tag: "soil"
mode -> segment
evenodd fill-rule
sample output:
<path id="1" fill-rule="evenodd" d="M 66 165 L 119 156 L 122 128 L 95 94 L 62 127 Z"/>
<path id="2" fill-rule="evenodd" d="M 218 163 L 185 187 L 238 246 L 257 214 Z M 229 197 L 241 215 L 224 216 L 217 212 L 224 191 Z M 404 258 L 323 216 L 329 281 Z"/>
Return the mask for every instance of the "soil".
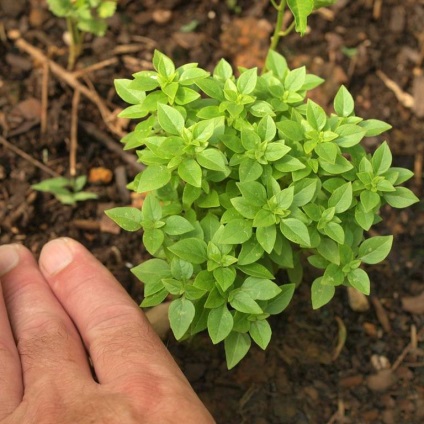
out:
<path id="1" fill-rule="evenodd" d="M 195 389 L 219 423 L 253 423 L 356 423 L 412 424 L 424 422 L 424 295 L 424 211 L 421 203 L 405 210 L 383 210 L 384 222 L 374 230 L 374 234 L 395 234 L 394 250 L 384 263 L 368 268 L 373 283 L 369 310 L 357 313 L 349 306 L 347 292 L 340 289 L 330 305 L 317 311 L 311 310 L 308 279 L 300 286 L 292 303 L 282 315 L 272 320 L 273 338 L 266 352 L 254 347 L 240 365 L 230 372 L 226 368 L 222 345 L 213 346 L 205 334 L 180 344 L 169 335 L 165 341 Z M 105 208 L 129 203 L 128 193 L 121 188 L 138 172 L 122 155 L 117 136 L 110 132 L 98 108 L 82 95 L 78 107 L 77 174 L 91 176 L 86 190 L 97 193 L 100 199 L 67 207 L 48 194 L 33 191 L 31 185 L 52 176 L 39 168 L 37 160 L 57 174 L 68 174 L 73 89 L 62 79 L 50 72 L 47 82 L 48 103 L 46 131 L 39 130 L 44 115 L 41 98 L 44 69 L 41 63 L 17 47 L 17 42 L 8 37 L 10 29 L 18 29 L 25 42 L 39 49 L 52 60 L 66 68 L 67 48 L 63 40 L 65 22 L 49 13 L 44 0 L 0 1 L 0 226 L 0 243 L 22 242 L 37 255 L 47 241 L 60 236 L 71 236 L 86 245 L 114 274 L 138 303 L 142 297 L 142 286 L 128 270 L 147 258 L 139 234 L 120 232 L 103 218 Z M 328 81 L 312 95 L 330 110 L 332 98 L 341 82 L 351 90 L 356 100 L 358 116 L 386 120 L 394 127 L 387 137 L 397 166 L 405 166 L 417 173 L 408 185 L 422 198 L 422 167 L 424 147 L 424 2 L 420 0 L 359 0 L 352 2 L 341 0 L 335 6 L 315 15 L 310 19 L 310 32 L 302 38 L 293 33 L 280 48 L 292 66 L 307 64 L 309 71 L 325 77 Z M 236 66 L 261 66 L 275 18 L 275 12 L 267 1 L 239 0 L 184 0 L 143 1 L 119 0 L 118 12 L 111 20 L 106 36 L 102 38 L 87 37 L 77 68 L 81 70 L 106 59 L 114 59 L 109 66 L 85 74 L 78 80 L 97 92 L 106 107 L 115 112 L 125 106 L 114 93 L 113 79 L 129 77 L 134 72 L 149 68 L 154 47 L 162 50 L 180 64 L 191 60 L 210 70 L 221 56 Z M 367 139 L 367 147 L 372 151 L 382 139 Z"/>

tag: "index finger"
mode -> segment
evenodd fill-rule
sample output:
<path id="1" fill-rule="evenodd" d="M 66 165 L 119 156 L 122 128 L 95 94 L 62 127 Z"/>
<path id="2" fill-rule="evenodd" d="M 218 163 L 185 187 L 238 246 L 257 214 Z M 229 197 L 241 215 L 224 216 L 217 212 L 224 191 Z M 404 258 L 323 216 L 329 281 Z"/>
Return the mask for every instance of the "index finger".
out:
<path id="1" fill-rule="evenodd" d="M 153 330 L 142 312 L 108 270 L 101 264 L 80 244 L 73 240 L 65 238 L 52 241 L 43 248 L 40 257 L 40 268 L 55 295 L 74 322 L 92 359 L 96 374 L 100 383 L 112 383 L 115 387 L 127 384 L 129 379 L 141 378 L 149 392 L 152 388 L 148 386 L 159 380 L 179 379 L 179 383 L 189 384 L 167 350 Z"/>

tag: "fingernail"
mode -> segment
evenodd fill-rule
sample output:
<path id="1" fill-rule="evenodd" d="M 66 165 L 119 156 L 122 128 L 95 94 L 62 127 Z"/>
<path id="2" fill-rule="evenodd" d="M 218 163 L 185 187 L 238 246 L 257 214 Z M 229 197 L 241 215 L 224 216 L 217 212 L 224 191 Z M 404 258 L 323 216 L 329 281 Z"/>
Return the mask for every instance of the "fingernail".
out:
<path id="1" fill-rule="evenodd" d="M 17 251 L 18 245 L 4 245 L 0 247 L 0 276 L 4 275 L 10 271 L 18 264 L 19 260 L 19 255 Z"/>
<path id="2" fill-rule="evenodd" d="M 73 261 L 73 253 L 69 245 L 69 240 L 65 238 L 61 238 L 49 242 L 43 249 L 42 262 L 42 266 L 46 273 L 52 275 L 56 274 L 62 270 Z"/>

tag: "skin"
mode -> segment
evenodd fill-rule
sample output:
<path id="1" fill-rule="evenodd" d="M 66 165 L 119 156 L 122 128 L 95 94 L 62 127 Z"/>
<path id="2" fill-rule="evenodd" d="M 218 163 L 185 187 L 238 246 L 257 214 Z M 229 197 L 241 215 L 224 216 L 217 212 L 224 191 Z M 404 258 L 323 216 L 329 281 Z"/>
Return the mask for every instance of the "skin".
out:
<path id="1" fill-rule="evenodd" d="M 38 264 L 30 251 L 21 245 L 0 245 L 0 424 L 122 424 L 211 423 L 215 422 L 195 393 L 168 351 L 154 332 L 144 315 L 113 276 L 81 245 L 74 240 L 62 238 L 44 245 Z"/>

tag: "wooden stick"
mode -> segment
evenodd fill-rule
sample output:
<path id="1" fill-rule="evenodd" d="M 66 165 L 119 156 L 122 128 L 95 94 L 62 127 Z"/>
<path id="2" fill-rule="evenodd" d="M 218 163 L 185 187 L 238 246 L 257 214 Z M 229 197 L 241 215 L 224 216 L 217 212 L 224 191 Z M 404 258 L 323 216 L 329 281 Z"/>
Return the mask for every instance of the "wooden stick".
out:
<path id="1" fill-rule="evenodd" d="M 70 169 L 70 177 L 72 178 L 76 176 L 76 161 L 78 141 L 78 109 L 80 98 L 80 92 L 78 89 L 74 91 L 72 102 L 71 127 L 70 140 L 69 163 Z"/>
<path id="2" fill-rule="evenodd" d="M 11 30 L 8 34 L 10 39 L 14 40 L 16 46 L 21 50 L 30 55 L 34 59 L 42 63 L 47 63 L 52 73 L 61 79 L 75 90 L 79 90 L 81 94 L 94 103 L 99 110 L 105 123 L 111 132 L 112 132 L 122 138 L 125 134 L 111 123 L 113 115 L 98 95 L 79 82 L 72 72 L 68 71 L 53 61 L 47 58 L 44 53 L 27 42 L 23 39 L 18 30 Z"/>
<path id="3" fill-rule="evenodd" d="M 118 63 L 117 57 L 113 57 L 102 61 L 82 69 L 73 72 L 72 74 L 75 78 L 79 78 L 82 76 L 87 74 L 104 68 L 108 66 L 114 65 Z"/>
<path id="4" fill-rule="evenodd" d="M 42 83 L 41 92 L 41 107 L 40 128 L 42 138 L 46 134 L 47 128 L 48 101 L 48 89 L 49 71 L 49 67 L 46 61 L 43 65 Z"/>
<path id="5" fill-rule="evenodd" d="M 38 168 L 42 170 L 48 174 L 54 177 L 59 177 L 60 175 L 46 166 L 44 164 L 33 158 L 28 154 L 17 147 L 10 143 L 4 138 L 0 135 L 0 143 L 4 145 L 7 148 L 23 158 L 24 159 L 31 163 Z"/>

